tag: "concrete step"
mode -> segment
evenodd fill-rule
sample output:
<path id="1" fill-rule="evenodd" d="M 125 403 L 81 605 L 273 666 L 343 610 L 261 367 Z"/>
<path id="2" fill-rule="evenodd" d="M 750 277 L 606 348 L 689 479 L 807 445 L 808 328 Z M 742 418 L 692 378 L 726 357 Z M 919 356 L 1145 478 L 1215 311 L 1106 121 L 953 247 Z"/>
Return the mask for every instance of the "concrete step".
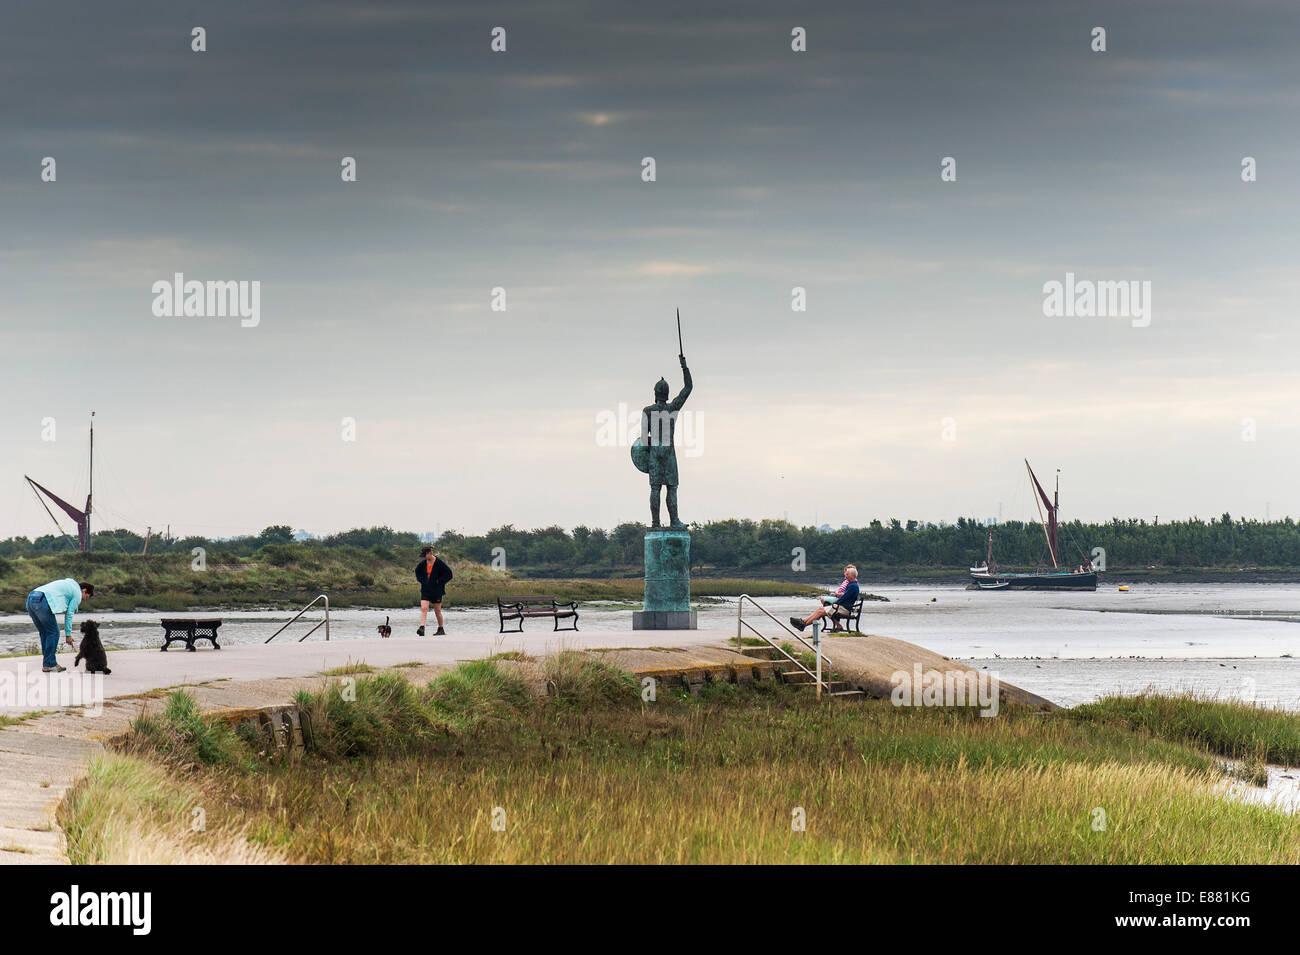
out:
<path id="1" fill-rule="evenodd" d="M 825 690 L 828 694 L 837 698 L 848 699 L 866 699 L 866 694 L 854 687 L 850 682 L 843 680 L 826 680 Z M 816 683 L 814 677 L 796 668 L 791 667 L 780 674 L 780 678 L 785 685 L 794 686 L 812 686 Z"/>
<path id="2" fill-rule="evenodd" d="M 64 857 L 63 834 L 51 821 L 44 830 L 16 828 L 7 826 L 0 826 L 0 852 L 9 853 L 12 862 L 16 863 L 41 861 L 47 863 L 59 863 Z M 21 855 L 36 857 L 27 859 L 11 858 Z"/>

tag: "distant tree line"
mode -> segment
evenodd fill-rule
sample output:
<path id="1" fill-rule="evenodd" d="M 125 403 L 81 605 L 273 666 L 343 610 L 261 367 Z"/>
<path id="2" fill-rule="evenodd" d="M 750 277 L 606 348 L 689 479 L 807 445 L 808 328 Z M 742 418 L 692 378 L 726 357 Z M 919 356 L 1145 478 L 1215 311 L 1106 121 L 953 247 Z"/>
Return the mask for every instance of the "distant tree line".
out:
<path id="1" fill-rule="evenodd" d="M 995 561 L 1006 567 L 1033 567 L 1050 562 L 1042 525 L 1013 521 L 990 526 L 965 517 L 953 524 L 927 524 L 914 520 L 873 521 L 865 527 L 824 531 L 779 520 L 725 520 L 692 525 L 691 556 L 695 567 L 728 570 L 790 567 L 801 552 L 809 567 L 848 563 L 877 568 L 962 568 L 976 564 L 985 557 L 989 532 L 993 533 Z M 1061 526 L 1058 536 L 1061 565 L 1071 567 L 1093 558 L 1093 548 L 1103 548 L 1107 567 L 1300 567 L 1300 529 L 1290 518 L 1269 522 L 1236 520 L 1225 514 L 1220 519 L 1155 522 L 1117 518 L 1102 524 L 1068 523 Z M 507 525 L 481 535 L 444 534 L 439 545 L 454 546 L 473 560 L 490 563 L 495 556 L 504 558 L 508 569 L 522 571 L 564 568 L 576 573 L 640 568 L 643 558 L 643 525 L 627 522 L 609 530 L 579 526 L 568 532 L 557 526 L 526 531 Z"/>
<path id="2" fill-rule="evenodd" d="M 691 554 L 695 568 L 725 571 L 788 567 L 801 558 L 811 567 L 848 563 L 877 568 L 963 568 L 983 560 L 988 534 L 993 532 L 995 560 L 1004 567 L 1034 567 L 1048 562 L 1045 535 L 1040 524 L 1011 521 L 991 526 L 961 517 L 954 524 L 930 524 L 912 520 L 873 521 L 866 527 L 830 530 L 799 526 L 780 520 L 725 520 L 692 525 Z M 1061 565 L 1072 567 L 1092 557 L 1094 547 L 1104 549 L 1107 568 L 1179 567 L 1230 568 L 1245 567 L 1300 568 L 1300 527 L 1289 517 L 1279 521 L 1234 520 L 1226 513 L 1217 519 L 1156 522 L 1118 518 L 1101 524 L 1073 522 L 1060 526 Z M 579 526 L 569 531 L 557 526 L 526 530 L 507 525 L 477 536 L 446 532 L 438 541 L 439 550 L 525 575 L 530 572 L 597 577 L 641 568 L 645 526 L 627 522 L 609 530 Z M 279 524 L 249 536 L 220 540 L 197 537 L 150 539 L 149 554 L 187 553 L 195 547 L 242 557 L 260 556 L 277 563 L 299 547 L 343 547 L 374 551 L 391 558 L 415 554 L 422 543 L 418 534 L 379 527 L 352 530 L 304 542 L 294 541 L 292 528 Z M 21 536 L 0 541 L 0 558 L 15 558 L 66 552 L 74 548 L 65 537 L 49 535 L 30 540 Z M 92 551 L 113 554 L 140 554 L 145 540 L 129 530 L 101 531 L 92 537 Z"/>
<path id="3" fill-rule="evenodd" d="M 377 548 L 387 551 L 406 549 L 417 551 L 421 544 L 418 534 L 397 531 L 385 526 L 350 530 L 322 538 L 299 542 L 294 540 L 294 530 L 286 525 L 274 525 L 265 528 L 259 534 L 222 539 L 193 536 L 179 538 L 151 537 L 148 544 L 148 554 L 189 553 L 195 547 L 240 557 L 252 557 L 265 548 L 298 547 L 302 546 L 345 547 L 368 550 Z M 0 557 L 12 558 L 69 552 L 77 548 L 74 542 L 60 535 L 46 535 L 33 540 L 23 537 L 15 537 L 0 541 Z M 96 532 L 91 538 L 91 552 L 115 554 L 142 554 L 146 538 L 131 531 L 119 529 Z"/>

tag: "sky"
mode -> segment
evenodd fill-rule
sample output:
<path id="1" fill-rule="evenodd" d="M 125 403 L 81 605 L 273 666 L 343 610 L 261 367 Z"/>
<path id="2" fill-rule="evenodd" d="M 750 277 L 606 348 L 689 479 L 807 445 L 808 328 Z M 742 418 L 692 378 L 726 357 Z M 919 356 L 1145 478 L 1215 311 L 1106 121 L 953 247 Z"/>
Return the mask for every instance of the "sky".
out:
<path id="1" fill-rule="evenodd" d="M 0 537 L 53 530 L 22 475 L 78 503 L 87 493 L 86 423 L 96 411 L 95 526 L 227 537 L 282 523 L 320 533 L 380 524 L 417 531 L 646 521 L 648 483 L 602 420 L 648 403 L 660 375 L 680 388 L 675 308 L 695 385 L 678 451 L 683 519 L 764 518 L 858 526 L 875 519 L 1034 518 L 1022 458 L 1048 483 L 1060 468 L 1063 519 L 1300 515 L 1296 294 L 1300 183 L 1300 9 L 1292 2 L 657 2 L 142 2 L 96 5 L 6 0 L 0 25 Z M 155 315 L 155 282 L 186 280 L 260 282 L 259 319 Z M 1044 314 L 1044 285 L 1075 280 L 1150 283 L 1150 318 Z M 356 160 L 356 181 L 343 181 L 343 157 Z M 194 27 L 205 29 L 206 51 L 192 50 Z"/>

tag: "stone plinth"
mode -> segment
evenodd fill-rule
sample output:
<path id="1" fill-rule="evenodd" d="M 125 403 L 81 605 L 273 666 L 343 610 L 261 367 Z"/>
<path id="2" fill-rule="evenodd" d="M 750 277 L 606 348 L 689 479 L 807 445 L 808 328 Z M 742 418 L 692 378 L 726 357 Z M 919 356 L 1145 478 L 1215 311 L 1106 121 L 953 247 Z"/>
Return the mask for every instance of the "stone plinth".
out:
<path id="1" fill-rule="evenodd" d="M 644 610 L 633 613 L 633 626 L 634 630 L 665 629 L 697 629 L 697 615 L 690 607 L 690 532 L 684 528 L 660 528 L 648 530 L 645 535 L 645 565 Z"/>

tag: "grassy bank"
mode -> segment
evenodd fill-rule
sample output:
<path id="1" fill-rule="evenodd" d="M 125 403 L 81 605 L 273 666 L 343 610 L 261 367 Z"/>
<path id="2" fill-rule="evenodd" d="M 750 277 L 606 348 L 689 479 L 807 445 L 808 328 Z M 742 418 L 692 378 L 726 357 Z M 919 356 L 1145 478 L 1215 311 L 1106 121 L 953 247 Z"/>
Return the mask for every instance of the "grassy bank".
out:
<path id="1" fill-rule="evenodd" d="M 1273 763 L 1291 766 L 1300 765 L 1300 718 L 1291 713 L 1202 698 L 1192 694 L 1172 696 L 1146 693 L 1131 697 L 1111 696 L 1075 708 L 1069 713 L 1076 719 L 1142 730 L 1169 739 L 1184 741 L 1214 753 L 1251 763 Z"/>
<path id="2" fill-rule="evenodd" d="M 419 554 L 394 553 L 380 548 L 369 550 L 296 544 L 265 547 L 249 558 L 215 551 L 207 554 L 203 570 L 195 570 L 190 554 L 167 554 L 147 557 L 102 552 L 61 554 L 27 559 L 6 559 L 0 567 L 0 612 L 22 613 L 29 590 L 64 576 L 94 582 L 97 593 L 86 609 L 125 611 L 140 609 L 169 612 L 203 608 L 297 608 L 323 591 L 330 595 L 331 607 L 411 607 L 419 597 L 413 570 Z M 453 556 L 450 561 L 456 577 L 448 589 L 447 604 L 459 606 L 493 606 L 497 597 L 510 594 L 553 594 L 565 600 L 641 601 L 644 582 L 639 578 L 528 580 Z M 693 593 L 696 597 L 751 595 L 766 596 L 815 593 L 819 589 L 805 584 L 733 579 L 698 581 Z"/>
<path id="3" fill-rule="evenodd" d="M 967 710 L 895 708 L 886 701 L 819 703 L 807 692 L 785 687 L 746 689 L 710 684 L 698 698 L 662 691 L 655 703 L 642 703 L 634 680 L 577 653 L 545 661 L 476 661 L 418 688 L 391 673 L 357 679 L 353 700 L 342 683 L 299 700 L 315 726 L 318 752 L 269 757 L 225 725 L 208 722 L 178 695 L 158 717 L 140 723 L 128 749 L 102 759 L 60 809 L 73 862 L 116 861 L 133 850 L 139 862 L 157 837 L 163 859 L 179 852 L 326 863 L 599 862 L 1300 863 L 1300 819 L 1218 798 L 1211 788 L 1223 776 L 1217 753 L 1298 732 L 1300 717 L 1238 705 L 1218 742 L 1208 745 L 1176 720 L 1120 713 L 1123 700 L 1051 716 L 1010 708 L 991 720 Z M 1187 700 L 1170 707 L 1197 722 L 1222 724 L 1204 704 Z M 205 832 L 187 831 L 194 806 L 206 807 Z M 1148 696 L 1140 711 L 1158 712 L 1157 698 Z M 1105 829 L 1096 831 L 1097 809 L 1105 811 Z"/>

